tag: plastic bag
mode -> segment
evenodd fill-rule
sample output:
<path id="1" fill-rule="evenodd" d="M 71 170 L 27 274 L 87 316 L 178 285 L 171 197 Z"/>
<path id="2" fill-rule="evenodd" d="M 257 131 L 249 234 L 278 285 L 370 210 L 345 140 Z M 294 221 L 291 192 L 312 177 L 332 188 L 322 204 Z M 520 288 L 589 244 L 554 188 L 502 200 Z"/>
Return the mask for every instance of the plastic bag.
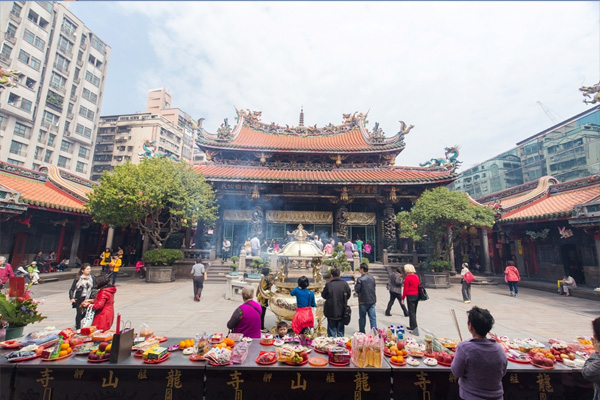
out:
<path id="1" fill-rule="evenodd" d="M 154 334 L 154 331 L 150 328 L 148 324 L 144 323 L 142 323 L 140 327 L 139 335 L 140 337 L 144 337 L 147 339 Z"/>

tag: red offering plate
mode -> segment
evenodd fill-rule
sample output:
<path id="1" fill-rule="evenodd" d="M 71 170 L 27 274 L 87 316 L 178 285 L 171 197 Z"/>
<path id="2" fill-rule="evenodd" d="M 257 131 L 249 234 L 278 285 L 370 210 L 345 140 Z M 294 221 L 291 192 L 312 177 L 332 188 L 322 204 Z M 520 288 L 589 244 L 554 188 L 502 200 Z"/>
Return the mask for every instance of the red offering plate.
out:
<path id="1" fill-rule="evenodd" d="M 210 365 L 217 367 L 222 366 L 226 366 L 234 364 L 231 361 L 227 363 L 221 364 L 216 363 L 210 360 L 208 361 Z"/>
<path id="2" fill-rule="evenodd" d="M 451 367 L 451 363 L 446 363 L 438 361 L 438 365 L 444 366 L 447 367 Z"/>
<path id="3" fill-rule="evenodd" d="M 308 363 L 308 359 L 306 359 L 299 363 L 295 363 L 288 361 L 283 362 L 288 365 L 297 366 L 299 366 L 304 365 Z"/>
<path id="4" fill-rule="evenodd" d="M 392 355 L 391 352 L 386 348 L 388 347 L 384 348 L 383 352 L 384 356 L 389 357 L 393 356 Z"/>
<path id="5" fill-rule="evenodd" d="M 405 366 L 407 365 L 406 361 L 402 363 L 394 362 L 396 361 L 389 360 L 390 363 L 395 366 Z"/>
<path id="6" fill-rule="evenodd" d="M 428 353 L 424 353 L 424 357 L 435 358 L 435 355 L 433 354 Z"/>
<path id="7" fill-rule="evenodd" d="M 224 340 L 224 338 L 219 339 L 215 339 L 211 338 L 208 340 L 210 344 L 219 344 L 223 342 Z"/>
<path id="8" fill-rule="evenodd" d="M 329 362 L 330 365 L 338 367 L 348 366 L 350 362 L 349 359 L 347 362 L 343 363 L 341 363 Z"/>
<path id="9" fill-rule="evenodd" d="M 316 348 L 314 348 L 314 351 L 317 353 L 321 354 L 328 355 L 328 351 L 326 351 Z"/>
<path id="10" fill-rule="evenodd" d="M 277 361 L 276 353 L 274 352 L 267 352 L 261 351 L 255 360 L 256 363 L 260 365 L 271 365 L 276 363 Z M 259 360 L 260 356 L 266 353 L 272 353 L 274 357 L 272 361 L 267 362 L 263 362 Z"/>
<path id="11" fill-rule="evenodd" d="M 328 363 L 327 359 L 326 359 L 319 357 L 311 357 L 313 358 L 309 358 L 308 361 L 311 366 L 319 367 L 323 367 L 327 365 Z"/>
<path id="12" fill-rule="evenodd" d="M 110 358 L 106 358 L 97 360 L 93 360 L 88 358 L 87 361 L 87 362 L 92 363 L 99 363 L 106 362 L 110 360 Z"/>
<path id="13" fill-rule="evenodd" d="M 19 342 L 18 340 L 8 340 L 6 341 L 0 342 L 0 347 L 7 349 L 18 349 L 22 347 L 23 347 Z"/>
<path id="14" fill-rule="evenodd" d="M 528 357 L 525 359 L 516 358 L 508 357 L 507 355 L 507 360 L 511 362 L 522 364 L 530 364 L 530 358 Z"/>
<path id="15" fill-rule="evenodd" d="M 171 354 L 172 353 L 166 353 L 164 356 L 156 360 L 144 360 L 143 359 L 144 363 L 151 364 L 157 364 L 163 362 L 168 359 Z"/>
<path id="16" fill-rule="evenodd" d="M 200 361 L 206 361 L 206 358 L 203 356 L 198 356 L 197 354 L 193 354 L 189 356 L 190 361 L 195 361 L 193 362 Z"/>
<path id="17" fill-rule="evenodd" d="M 33 356 L 16 358 L 8 359 L 7 362 L 12 363 L 14 363 L 29 360 L 39 357 L 37 354 Z"/>
<path id="18" fill-rule="evenodd" d="M 140 350 L 137 351 L 133 353 L 134 357 L 140 357 L 140 359 L 143 355 L 144 351 Z"/>
<path id="19" fill-rule="evenodd" d="M 68 358 L 72 356 L 74 354 L 72 353 L 71 353 L 64 356 L 52 359 L 53 358 L 47 358 L 49 359 L 43 358 L 41 358 L 41 361 L 56 361 Z"/>
<path id="20" fill-rule="evenodd" d="M 163 343 L 167 341 L 168 339 L 168 337 L 164 336 L 162 337 L 154 337 L 160 342 L 158 343 Z"/>
<path id="21" fill-rule="evenodd" d="M 274 340 L 267 340 L 263 342 L 263 340 L 260 340 L 259 343 L 264 346 L 272 346 L 274 342 Z"/>

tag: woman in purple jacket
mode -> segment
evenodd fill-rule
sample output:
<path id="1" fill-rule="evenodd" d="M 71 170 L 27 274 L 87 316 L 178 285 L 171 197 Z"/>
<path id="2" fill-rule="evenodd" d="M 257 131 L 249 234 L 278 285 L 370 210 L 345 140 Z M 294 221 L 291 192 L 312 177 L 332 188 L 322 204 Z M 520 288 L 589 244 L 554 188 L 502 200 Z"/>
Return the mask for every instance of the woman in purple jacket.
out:
<path id="1" fill-rule="evenodd" d="M 453 375 L 459 378 L 459 394 L 462 400 L 476 400 L 480 399 L 503 400 L 503 390 L 502 379 L 506 372 L 507 366 L 507 359 L 504 350 L 496 341 L 486 338 L 494 323 L 494 319 L 487 309 L 482 309 L 476 306 L 468 312 L 468 329 L 473 338 L 462 342 L 457 347 L 455 357 L 451 367 Z"/>
<path id="2" fill-rule="evenodd" d="M 254 291 L 253 287 L 244 287 L 242 290 L 242 296 L 244 303 L 235 310 L 227 324 L 228 329 L 235 333 L 241 333 L 246 337 L 259 339 L 261 336 L 261 318 L 262 312 L 261 305 L 257 302 L 253 300 L 254 296 Z"/>

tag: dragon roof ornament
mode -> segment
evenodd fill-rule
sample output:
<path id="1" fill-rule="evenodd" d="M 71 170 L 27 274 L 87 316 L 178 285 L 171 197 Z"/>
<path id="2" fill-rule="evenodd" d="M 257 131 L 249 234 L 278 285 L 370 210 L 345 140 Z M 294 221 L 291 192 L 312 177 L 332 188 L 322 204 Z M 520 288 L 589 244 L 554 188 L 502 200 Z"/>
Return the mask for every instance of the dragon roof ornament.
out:
<path id="1" fill-rule="evenodd" d="M 445 158 L 433 158 L 423 163 L 418 164 L 422 167 L 427 167 L 433 170 L 446 170 L 450 171 L 455 172 L 458 167 L 462 162 L 458 160 L 459 150 L 460 147 L 457 145 L 445 148 Z"/>

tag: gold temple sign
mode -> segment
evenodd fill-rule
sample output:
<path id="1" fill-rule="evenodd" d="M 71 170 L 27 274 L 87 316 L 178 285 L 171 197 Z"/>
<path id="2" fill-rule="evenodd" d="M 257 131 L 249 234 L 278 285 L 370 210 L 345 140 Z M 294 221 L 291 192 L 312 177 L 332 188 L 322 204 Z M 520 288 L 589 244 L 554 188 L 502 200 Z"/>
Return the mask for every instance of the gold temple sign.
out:
<path id="1" fill-rule="evenodd" d="M 326 211 L 272 211 L 266 211 L 266 221 L 269 223 L 275 223 L 316 224 L 329 225 L 333 223 L 333 213 Z"/>
<path id="2" fill-rule="evenodd" d="M 348 186 L 348 190 L 352 195 L 359 194 L 378 194 L 378 186 L 358 185 Z"/>
<path id="3" fill-rule="evenodd" d="M 318 186 L 314 184 L 283 184 L 283 194 L 318 194 Z"/>
<path id="4" fill-rule="evenodd" d="M 240 183 L 221 183 L 221 189 L 223 190 L 236 191 L 244 191 L 248 190 L 248 186 L 246 184 Z"/>
<path id="5" fill-rule="evenodd" d="M 375 225 L 377 220 L 375 213 L 355 212 L 348 212 L 348 225 Z"/>
<path id="6" fill-rule="evenodd" d="M 252 210 L 234 210 L 230 209 L 228 210 L 224 210 L 223 216 L 223 220 L 226 221 L 251 222 L 252 218 Z"/>

